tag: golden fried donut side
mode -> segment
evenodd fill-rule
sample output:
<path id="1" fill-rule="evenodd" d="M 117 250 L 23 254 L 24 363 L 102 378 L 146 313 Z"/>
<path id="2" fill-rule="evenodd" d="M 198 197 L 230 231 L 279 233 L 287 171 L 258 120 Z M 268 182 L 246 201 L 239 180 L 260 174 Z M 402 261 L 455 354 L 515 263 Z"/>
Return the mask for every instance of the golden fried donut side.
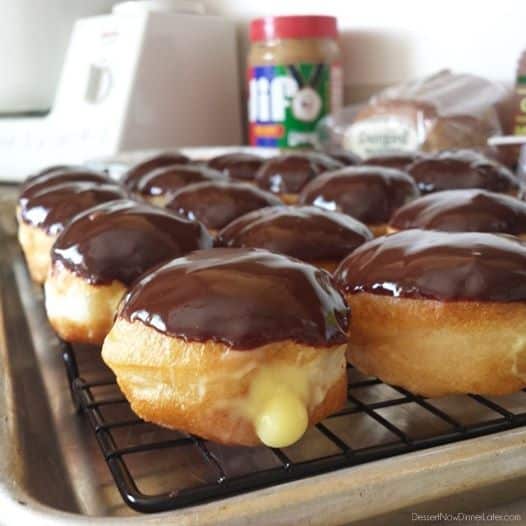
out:
<path id="1" fill-rule="evenodd" d="M 365 374 L 377 376 L 385 382 L 403 387 L 414 393 L 432 397 L 465 393 L 492 395 L 502 395 L 514 392 L 526 387 L 526 304 L 519 302 L 504 303 L 465 301 L 440 301 L 423 299 L 397 298 L 365 292 L 345 295 L 352 312 L 350 328 L 351 336 L 347 353 L 349 361 Z"/>
<path id="2" fill-rule="evenodd" d="M 246 351 L 233 350 L 223 343 L 207 342 L 193 342 L 161 333 L 137 321 L 133 323 L 119 317 L 104 342 L 102 353 L 103 360 L 116 374 L 118 385 L 130 403 L 135 413 L 145 420 L 171 428 L 176 428 L 221 443 L 253 446 L 263 443 L 256 431 L 262 388 L 271 397 L 292 389 L 306 406 L 309 424 L 314 424 L 342 407 L 346 399 L 346 384 L 345 345 L 321 349 L 299 344 L 291 341 L 277 342 Z M 267 372 L 270 380 L 267 388 L 260 382 Z"/>
<path id="3" fill-rule="evenodd" d="M 18 229 L 18 239 L 26 260 L 32 280 L 39 284 L 44 283 L 51 264 L 51 248 L 57 237 L 49 235 L 42 229 L 27 224 L 19 220 Z"/>
<path id="4" fill-rule="evenodd" d="M 45 285 L 45 305 L 48 319 L 52 327 L 64 341 L 100 345 L 111 328 L 118 304 L 128 289 L 120 281 L 114 281 L 110 284 L 93 285 L 83 278 L 76 275 L 56 262 L 49 273 Z"/>

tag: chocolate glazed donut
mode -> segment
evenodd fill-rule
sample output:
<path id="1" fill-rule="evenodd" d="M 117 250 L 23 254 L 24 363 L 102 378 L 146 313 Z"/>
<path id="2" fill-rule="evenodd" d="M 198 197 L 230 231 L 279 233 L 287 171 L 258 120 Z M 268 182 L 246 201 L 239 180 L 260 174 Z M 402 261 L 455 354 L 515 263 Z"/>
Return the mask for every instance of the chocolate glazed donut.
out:
<path id="1" fill-rule="evenodd" d="M 391 168 L 405 171 L 414 161 L 422 159 L 425 157 L 423 153 L 414 151 L 415 152 L 388 152 L 371 156 L 361 162 L 363 165 L 380 166 L 387 168 Z"/>
<path id="2" fill-rule="evenodd" d="M 167 205 L 167 209 L 174 211 L 181 216 L 191 220 L 197 220 L 201 222 L 214 234 L 235 219 L 250 211 L 269 206 L 281 205 L 280 200 L 272 194 L 247 183 L 229 182 L 206 182 L 189 185 L 175 193 Z"/>
<path id="3" fill-rule="evenodd" d="M 213 158 L 208 161 L 208 166 L 223 173 L 226 176 L 232 179 L 247 182 L 254 182 L 255 175 L 263 163 L 265 159 L 257 155 L 246 153 L 227 153 Z"/>
<path id="4" fill-rule="evenodd" d="M 24 223 L 40 229 L 49 235 L 58 235 L 72 218 L 79 213 L 98 204 L 128 197 L 127 191 L 112 183 L 108 184 L 102 184 L 95 182 L 78 181 L 64 183 L 48 187 L 30 195 L 20 209 L 20 220 Z"/>
<path id="5" fill-rule="evenodd" d="M 359 156 L 351 152 L 342 149 L 332 148 L 325 152 L 328 155 L 335 160 L 341 163 L 345 166 L 351 166 L 361 164 L 362 160 Z"/>
<path id="6" fill-rule="evenodd" d="M 95 207 L 76 217 L 58 237 L 53 247 L 51 271 L 45 285 L 47 314 L 51 324 L 64 340 L 86 343 L 100 344 L 111 327 L 117 304 L 131 284 L 149 269 L 166 261 L 197 249 L 209 247 L 213 242 L 203 226 L 196 222 L 190 222 L 162 209 L 128 200 L 120 200 Z"/>
<path id="7" fill-rule="evenodd" d="M 342 212 L 349 215 L 366 224 L 375 235 L 383 235 L 386 231 L 388 222 L 395 210 L 419 196 L 419 192 L 414 182 L 406 173 L 399 170 L 374 166 L 354 166 L 326 173 L 316 178 L 304 188 L 299 197 L 299 204 L 311 204 L 327 210 Z"/>
<path id="8" fill-rule="evenodd" d="M 50 187 L 65 183 L 76 182 L 86 182 L 106 184 L 116 184 L 105 174 L 84 168 L 62 169 L 62 167 L 52 167 L 41 172 L 25 181 L 21 188 L 18 201 L 19 209 L 25 205 L 32 196 Z"/>
<path id="9" fill-rule="evenodd" d="M 139 179 L 146 174 L 158 168 L 164 167 L 177 164 L 185 164 L 189 162 L 189 158 L 182 154 L 177 152 L 166 152 L 149 158 L 137 164 L 128 170 L 122 177 L 121 183 L 131 191 L 136 191 L 136 184 Z"/>
<path id="10" fill-rule="evenodd" d="M 299 439 L 308 427 L 341 407 L 346 397 L 345 347 L 349 313 L 343 298 L 334 286 L 330 274 L 305 263 L 263 250 L 233 249 L 215 249 L 195 252 L 166 264 L 143 277 L 123 300 L 113 328 L 105 340 L 102 352 L 103 359 L 115 373 L 120 387 L 137 414 L 143 419 L 227 444 L 287 446 Z"/>
<path id="11" fill-rule="evenodd" d="M 215 241 L 216 246 L 247 248 L 262 248 L 300 259 L 332 272 L 341 260 L 359 246 L 373 237 L 372 233 L 360 222 L 344 214 L 326 211 L 310 206 L 280 207 L 268 207 L 245 214 L 220 231 Z"/>
<path id="12" fill-rule="evenodd" d="M 18 233 L 19 242 L 24 252 L 30 273 L 33 280 L 39 283 L 43 283 L 50 267 L 50 250 L 57 236 L 63 229 L 76 215 L 89 208 L 98 204 L 123 198 L 128 196 L 127 192 L 115 184 L 101 183 L 98 174 L 82 174 L 82 176 L 94 177 L 93 181 L 80 180 L 75 182 L 67 182 L 55 185 L 49 184 L 52 174 L 36 180 L 34 184 L 25 189 L 19 201 L 18 218 L 19 222 Z M 56 174 L 55 181 L 63 180 L 62 172 Z M 68 172 L 67 178 L 76 177 Z"/>
<path id="13" fill-rule="evenodd" d="M 151 203 L 160 206 L 165 206 L 177 191 L 188 185 L 201 182 L 226 180 L 228 178 L 224 174 L 216 170 L 203 165 L 197 165 L 188 164 L 184 165 L 171 165 L 166 167 L 158 168 L 148 173 L 137 179 L 135 185 L 137 193 Z"/>
<path id="14" fill-rule="evenodd" d="M 298 200 L 298 194 L 310 181 L 322 173 L 331 170 L 335 170 L 344 166 L 343 164 L 323 154 L 309 152 L 311 153 L 291 153 L 279 155 L 269 159 L 261 166 L 256 175 L 256 182 L 260 188 L 276 194 L 287 204 L 295 204 Z"/>
<path id="15" fill-rule="evenodd" d="M 473 190 L 452 190 L 433 193 L 415 200 L 400 208 L 393 216 L 390 221 L 388 231 L 393 232 L 415 228 L 453 232 L 487 232 L 511 234 L 521 237 L 526 237 L 526 203 L 512 196 L 475 189 Z"/>
<path id="16" fill-rule="evenodd" d="M 410 176 L 414 179 L 423 194 L 444 190 L 478 188 L 517 196 L 519 189 L 519 184 L 515 175 L 503 165 L 493 160 L 489 160 L 479 152 L 470 150 L 447 150 L 425 158 L 415 160 L 407 169 Z"/>
<path id="17" fill-rule="evenodd" d="M 335 274 L 336 281 L 345 294 L 353 314 L 350 330 L 351 338 L 348 349 L 348 359 L 361 371 L 425 396 L 440 396 L 457 393 L 504 394 L 523 389 L 526 381 L 526 244 L 513 236 L 479 233 L 447 233 L 418 230 L 406 230 L 368 242 L 357 249 L 341 263 Z"/>
<path id="18" fill-rule="evenodd" d="M 67 165 L 53 165 L 42 169 L 33 174 L 29 175 L 25 180 L 21 186 L 21 194 L 27 186 L 36 182 L 36 180 L 53 173 L 69 171 L 70 172 L 82 171 L 87 172 L 93 171 L 81 165 Z"/>

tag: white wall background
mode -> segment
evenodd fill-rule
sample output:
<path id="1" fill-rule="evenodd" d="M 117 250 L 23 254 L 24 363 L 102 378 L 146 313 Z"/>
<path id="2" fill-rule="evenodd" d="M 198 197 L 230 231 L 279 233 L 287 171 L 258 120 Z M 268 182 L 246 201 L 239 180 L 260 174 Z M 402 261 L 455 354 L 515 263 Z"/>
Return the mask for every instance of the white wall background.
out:
<path id="1" fill-rule="evenodd" d="M 526 48 L 526 0 L 419 0 L 251 0 L 204 0 L 209 11 L 234 17 L 240 23 L 240 33 L 246 37 L 246 27 L 251 18 L 267 14 L 330 14 L 338 17 L 345 62 L 345 82 L 347 99 L 355 99 L 353 91 L 362 92 L 364 88 L 388 84 L 434 72 L 442 68 L 475 73 L 508 84 L 514 83 L 516 65 L 521 52 Z"/>

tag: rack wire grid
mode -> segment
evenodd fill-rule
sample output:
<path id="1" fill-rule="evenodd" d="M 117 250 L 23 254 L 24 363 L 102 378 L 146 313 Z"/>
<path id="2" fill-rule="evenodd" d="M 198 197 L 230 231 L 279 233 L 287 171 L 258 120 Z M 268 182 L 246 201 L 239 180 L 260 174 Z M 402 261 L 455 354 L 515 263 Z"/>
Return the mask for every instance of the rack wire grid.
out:
<path id="1" fill-rule="evenodd" d="M 279 449 L 260 447 L 256 448 L 220 446 L 197 437 L 147 423 L 135 416 L 128 403 L 119 390 L 112 373 L 103 363 L 97 350 L 73 346 L 62 341 L 63 357 L 74 403 L 78 412 L 86 415 L 122 498 L 134 510 L 146 513 L 166 511 L 288 482 L 338 469 L 519 427 L 526 424 L 526 393 L 522 391 L 509 396 L 495 398 L 473 395 L 426 399 L 398 387 L 386 385 L 378 379 L 364 376 L 349 366 L 348 404 L 343 409 L 309 430 L 301 441 L 291 447 Z"/>

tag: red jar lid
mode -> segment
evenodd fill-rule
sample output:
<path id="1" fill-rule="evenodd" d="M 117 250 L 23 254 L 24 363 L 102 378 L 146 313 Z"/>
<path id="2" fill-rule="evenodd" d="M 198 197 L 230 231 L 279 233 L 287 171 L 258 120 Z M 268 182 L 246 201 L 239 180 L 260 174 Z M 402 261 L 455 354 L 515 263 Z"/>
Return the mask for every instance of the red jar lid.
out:
<path id="1" fill-rule="evenodd" d="M 252 41 L 260 41 L 277 39 L 298 38 L 338 38 L 336 17 L 328 16 L 317 16 L 307 15 L 305 16 L 272 16 L 255 19 L 250 23 L 250 37 Z"/>

